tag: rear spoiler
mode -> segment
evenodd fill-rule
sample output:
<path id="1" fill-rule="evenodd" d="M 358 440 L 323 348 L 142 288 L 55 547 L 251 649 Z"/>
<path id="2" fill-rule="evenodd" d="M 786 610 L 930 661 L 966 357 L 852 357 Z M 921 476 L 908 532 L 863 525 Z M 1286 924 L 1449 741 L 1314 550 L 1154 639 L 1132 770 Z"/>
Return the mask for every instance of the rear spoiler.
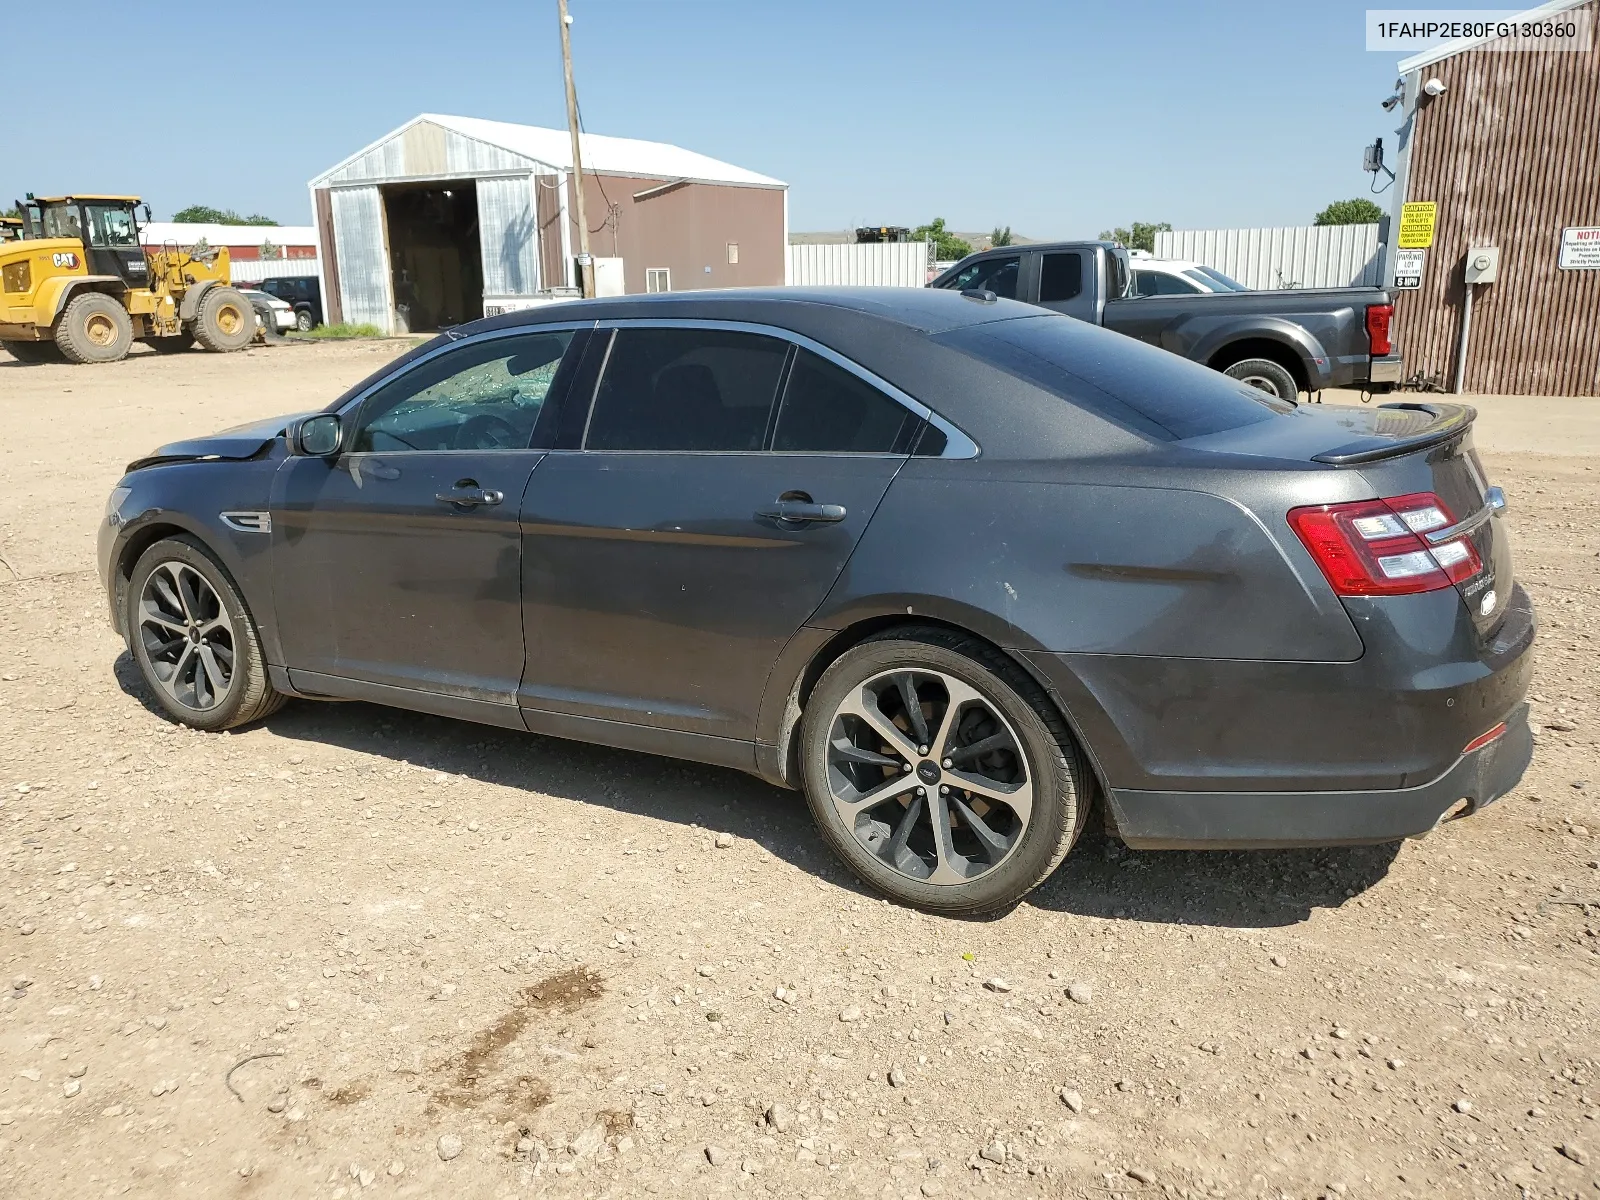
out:
<path id="1" fill-rule="evenodd" d="M 1398 402 L 1380 405 L 1379 408 L 1409 414 L 1398 422 L 1395 433 L 1368 435 L 1335 449 L 1313 456 L 1313 461 L 1336 466 L 1352 466 L 1400 456 L 1448 442 L 1469 432 L 1477 416 L 1475 408 L 1463 404 Z M 1418 413 L 1421 419 L 1409 415 Z"/>

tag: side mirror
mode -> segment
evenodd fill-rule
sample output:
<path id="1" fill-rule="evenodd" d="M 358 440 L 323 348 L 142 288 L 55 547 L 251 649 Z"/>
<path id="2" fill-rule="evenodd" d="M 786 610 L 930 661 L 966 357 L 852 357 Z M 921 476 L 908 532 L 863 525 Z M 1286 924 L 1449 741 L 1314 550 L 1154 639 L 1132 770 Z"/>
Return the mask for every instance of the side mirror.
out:
<path id="1" fill-rule="evenodd" d="M 319 457 L 330 457 L 338 452 L 342 438 L 342 426 L 340 417 L 336 414 L 320 414 L 303 419 L 289 430 L 288 440 L 290 452 L 298 456 Z"/>

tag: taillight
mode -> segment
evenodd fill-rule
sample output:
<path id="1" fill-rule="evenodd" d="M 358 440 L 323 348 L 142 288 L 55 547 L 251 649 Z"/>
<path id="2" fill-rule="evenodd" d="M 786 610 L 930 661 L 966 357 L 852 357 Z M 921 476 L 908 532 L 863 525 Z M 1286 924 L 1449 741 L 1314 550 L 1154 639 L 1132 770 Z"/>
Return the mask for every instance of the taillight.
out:
<path id="1" fill-rule="evenodd" d="M 1299 508 L 1289 511 L 1288 520 L 1338 595 L 1394 595 L 1413 594 L 1445 588 L 1474 577 L 1483 568 L 1478 552 L 1465 535 L 1430 546 L 1421 535 L 1451 526 L 1455 519 L 1443 502 L 1430 492 L 1390 498 Z"/>
<path id="2" fill-rule="evenodd" d="M 1391 326 L 1394 310 L 1392 304 L 1367 306 L 1365 322 L 1369 341 L 1369 354 L 1374 357 L 1389 355 L 1392 349 Z"/>

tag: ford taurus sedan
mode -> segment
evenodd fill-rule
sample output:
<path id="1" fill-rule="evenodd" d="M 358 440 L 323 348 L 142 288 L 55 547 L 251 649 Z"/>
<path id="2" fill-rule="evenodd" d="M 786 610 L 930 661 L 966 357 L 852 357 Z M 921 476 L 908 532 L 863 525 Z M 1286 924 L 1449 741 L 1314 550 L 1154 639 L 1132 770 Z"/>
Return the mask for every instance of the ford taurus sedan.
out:
<path id="1" fill-rule="evenodd" d="M 163 447 L 131 465 L 109 500 L 98 551 L 112 616 L 150 690 L 176 721 L 214 731 L 265 718 L 288 699 L 353 699 L 736 768 L 804 792 L 823 837 L 864 881 L 897 900 L 933 910 L 976 913 L 1011 905 L 1056 869 L 1097 805 L 1109 827 L 1134 848 L 1274 847 L 1394 841 L 1478 810 L 1514 786 L 1531 757 L 1525 704 L 1534 613 L 1513 572 L 1504 505 L 1471 446 L 1472 409 L 1447 404 L 1297 408 L 1133 339 L 980 292 L 776 289 L 583 301 L 487 319 L 438 336 L 321 409 Z"/>

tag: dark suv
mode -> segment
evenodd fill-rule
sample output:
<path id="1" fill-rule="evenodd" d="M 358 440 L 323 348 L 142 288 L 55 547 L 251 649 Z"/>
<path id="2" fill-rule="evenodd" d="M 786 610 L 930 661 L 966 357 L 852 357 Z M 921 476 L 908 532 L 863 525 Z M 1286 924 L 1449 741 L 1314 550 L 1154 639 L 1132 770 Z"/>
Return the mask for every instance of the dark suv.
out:
<path id="1" fill-rule="evenodd" d="M 303 333 L 324 322 L 320 283 L 316 276 L 306 277 L 280 277 L 264 279 L 255 285 L 258 289 L 289 303 L 295 311 L 297 328 Z"/>

